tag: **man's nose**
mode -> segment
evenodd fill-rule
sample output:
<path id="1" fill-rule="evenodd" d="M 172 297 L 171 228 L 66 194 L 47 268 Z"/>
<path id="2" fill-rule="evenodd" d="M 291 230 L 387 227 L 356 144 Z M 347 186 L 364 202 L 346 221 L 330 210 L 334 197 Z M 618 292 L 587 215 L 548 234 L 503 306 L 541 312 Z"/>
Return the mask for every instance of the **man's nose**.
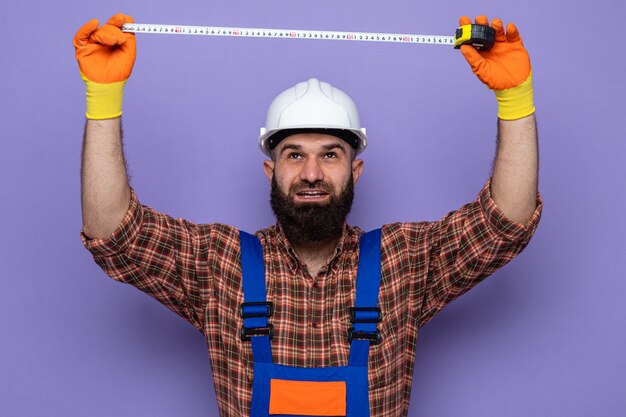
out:
<path id="1" fill-rule="evenodd" d="M 310 158 L 306 160 L 306 162 L 300 172 L 300 178 L 302 181 L 306 181 L 310 183 L 314 183 L 318 181 L 322 181 L 324 178 L 323 170 L 319 162 L 316 158 Z"/>

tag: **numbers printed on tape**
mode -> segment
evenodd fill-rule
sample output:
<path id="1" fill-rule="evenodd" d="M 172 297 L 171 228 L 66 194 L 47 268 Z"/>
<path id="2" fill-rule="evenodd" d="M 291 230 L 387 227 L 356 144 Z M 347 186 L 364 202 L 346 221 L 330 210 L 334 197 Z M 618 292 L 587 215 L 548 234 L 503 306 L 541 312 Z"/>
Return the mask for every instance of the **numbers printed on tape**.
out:
<path id="1" fill-rule="evenodd" d="M 268 38 L 303 39 L 326 40 L 358 41 L 375 42 L 408 43 L 445 45 L 454 45 L 454 36 L 429 35 L 359 32 L 324 31 L 314 30 L 280 29 L 248 28 L 200 26 L 167 25 L 155 24 L 127 23 L 122 26 L 122 32 L 162 34 L 214 36 Z"/>

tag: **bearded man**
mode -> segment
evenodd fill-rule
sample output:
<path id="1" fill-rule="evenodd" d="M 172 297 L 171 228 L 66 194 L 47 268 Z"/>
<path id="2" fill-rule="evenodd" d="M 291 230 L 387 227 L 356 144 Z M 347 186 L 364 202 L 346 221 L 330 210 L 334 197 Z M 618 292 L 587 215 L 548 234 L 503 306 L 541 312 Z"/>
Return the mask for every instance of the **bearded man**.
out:
<path id="1" fill-rule="evenodd" d="M 499 142 L 493 174 L 474 200 L 436 222 L 393 223 L 369 233 L 346 224 L 357 182 L 364 168 L 358 157 L 368 143 L 354 103 L 343 91 L 313 78 L 284 91 L 272 102 L 258 143 L 269 158 L 262 167 L 271 185 L 271 205 L 277 219 L 276 225 L 250 235 L 224 224 L 198 224 L 170 217 L 140 203 L 127 178 L 121 140 L 121 104 L 125 80 L 130 76 L 135 56 L 135 35 L 120 32 L 121 25 L 132 18 L 119 14 L 100 28 L 94 19 L 78 31 L 74 40 L 81 73 L 87 87 L 87 120 L 84 137 L 82 171 L 83 242 L 103 270 L 115 280 L 128 283 L 150 295 L 194 325 L 206 337 L 220 416 L 403 416 L 407 414 L 418 330 L 445 306 L 520 253 L 528 243 L 539 222 L 542 204 L 537 191 L 537 142 L 529 61 L 515 26 L 493 19 L 496 41 L 492 54 L 465 45 L 461 50 L 477 76 L 495 91 L 499 106 Z M 488 25 L 486 17 L 477 17 L 476 24 Z M 461 26 L 472 22 L 463 16 Z"/>

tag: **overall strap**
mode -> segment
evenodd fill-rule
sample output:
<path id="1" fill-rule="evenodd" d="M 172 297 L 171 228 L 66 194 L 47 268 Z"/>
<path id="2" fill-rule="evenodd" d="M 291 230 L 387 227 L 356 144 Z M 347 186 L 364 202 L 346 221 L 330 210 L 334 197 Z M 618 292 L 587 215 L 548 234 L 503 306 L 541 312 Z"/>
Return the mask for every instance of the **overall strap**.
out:
<path id="1" fill-rule="evenodd" d="M 241 330 L 241 337 L 243 341 L 251 341 L 254 360 L 256 362 L 271 362 L 272 358 L 270 340 L 273 335 L 273 326 L 267 322 L 273 313 L 273 304 L 266 302 L 265 272 L 262 247 L 259 238 L 240 230 L 242 281 L 244 296 L 244 301 L 240 309 L 240 314 L 243 319 L 243 326 Z"/>
<path id="2" fill-rule="evenodd" d="M 378 306 L 378 299 L 381 277 L 381 229 L 376 229 L 362 235 L 360 239 L 360 249 L 356 285 L 356 306 L 350 309 L 350 318 L 353 325 L 349 330 L 349 339 L 351 343 L 349 365 L 367 367 L 370 344 L 379 344 L 381 340 L 377 325 L 382 319 L 382 312 Z"/>

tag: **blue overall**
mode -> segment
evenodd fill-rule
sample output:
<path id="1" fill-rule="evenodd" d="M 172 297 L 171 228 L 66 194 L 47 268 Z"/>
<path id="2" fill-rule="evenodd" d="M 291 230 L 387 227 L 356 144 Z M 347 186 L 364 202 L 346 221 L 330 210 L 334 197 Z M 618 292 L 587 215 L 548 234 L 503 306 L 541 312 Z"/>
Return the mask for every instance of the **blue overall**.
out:
<path id="1" fill-rule="evenodd" d="M 345 403 L 346 417 L 370 417 L 368 387 L 368 357 L 370 344 L 378 344 L 381 340 L 377 325 L 382 319 L 381 310 L 377 307 L 380 282 L 380 228 L 361 236 L 359 260 L 356 287 L 356 306 L 350 309 L 350 316 L 353 328 L 347 329 L 347 336 L 350 342 L 349 366 L 320 368 L 303 368 L 273 364 L 270 341 L 273 335 L 273 327 L 268 320 L 273 312 L 273 304 L 266 301 L 265 275 L 262 247 L 257 237 L 240 231 L 242 272 L 244 296 L 244 302 L 241 307 L 240 314 L 243 318 L 241 333 L 242 340 L 251 342 L 254 364 L 254 376 L 252 388 L 251 417 L 264 417 L 272 415 L 279 415 L 285 417 L 312 416 L 311 411 L 303 410 L 290 414 L 270 414 L 271 391 L 270 387 L 273 380 L 298 381 L 344 381 L 346 394 Z"/>

